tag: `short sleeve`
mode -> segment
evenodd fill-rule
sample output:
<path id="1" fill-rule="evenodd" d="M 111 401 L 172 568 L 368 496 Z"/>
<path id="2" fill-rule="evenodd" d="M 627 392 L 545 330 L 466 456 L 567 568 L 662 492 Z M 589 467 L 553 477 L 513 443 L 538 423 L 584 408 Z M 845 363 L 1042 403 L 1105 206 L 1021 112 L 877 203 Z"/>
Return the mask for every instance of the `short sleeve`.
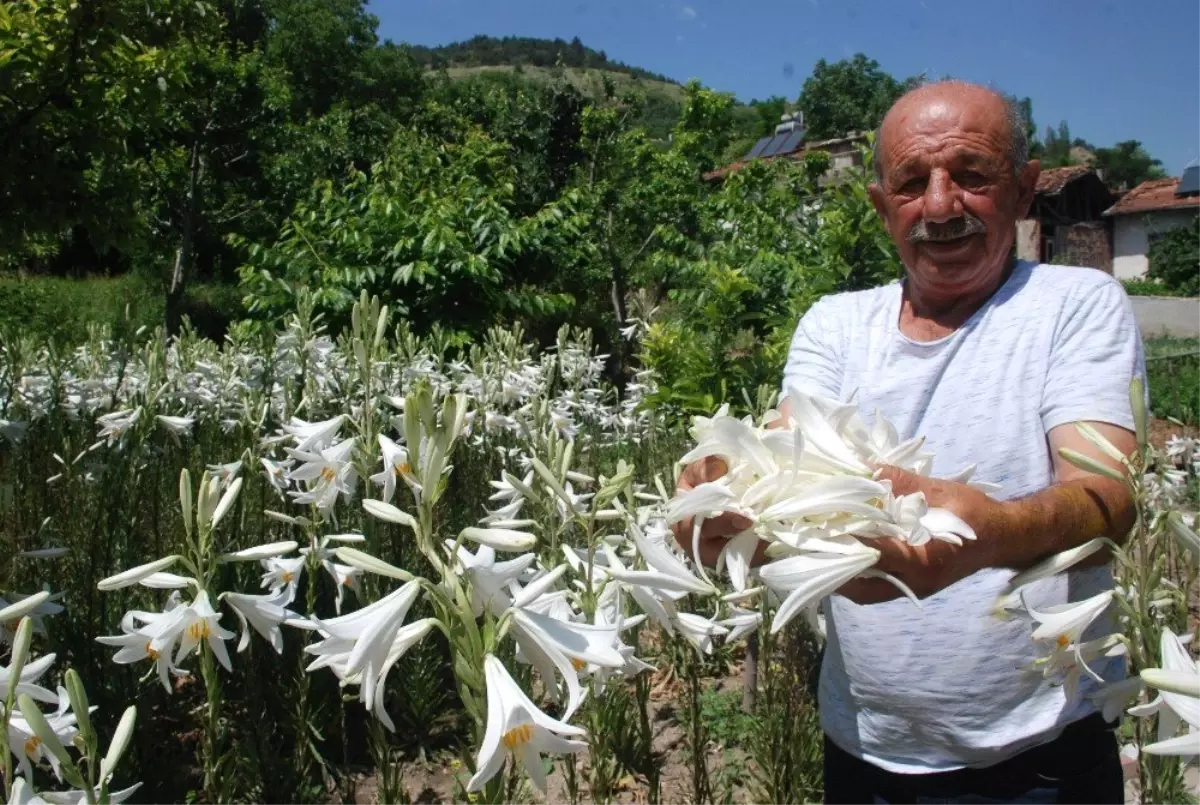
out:
<path id="1" fill-rule="evenodd" d="M 792 339 L 784 372 L 782 395 L 786 396 L 792 388 L 814 395 L 835 399 L 840 396 L 844 363 L 841 340 L 842 322 L 827 297 L 815 303 L 801 318 Z"/>
<path id="2" fill-rule="evenodd" d="M 1133 430 L 1134 424 L 1129 394 L 1131 380 L 1136 376 L 1145 377 L 1143 347 L 1131 303 L 1123 288 L 1115 281 L 1110 280 L 1089 291 L 1073 304 L 1073 309 L 1066 310 L 1054 336 L 1043 394 L 1041 415 L 1046 433 L 1057 426 L 1078 421 L 1098 421 Z"/>

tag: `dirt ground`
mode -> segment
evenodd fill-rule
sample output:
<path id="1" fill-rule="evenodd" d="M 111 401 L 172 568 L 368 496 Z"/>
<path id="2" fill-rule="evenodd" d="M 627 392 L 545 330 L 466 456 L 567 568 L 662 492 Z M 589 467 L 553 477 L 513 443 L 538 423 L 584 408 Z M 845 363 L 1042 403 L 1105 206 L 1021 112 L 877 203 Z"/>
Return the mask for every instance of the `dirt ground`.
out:
<path id="1" fill-rule="evenodd" d="M 677 720 L 678 706 L 686 699 L 681 684 L 673 675 L 660 670 L 654 674 L 650 699 L 652 720 L 657 730 L 653 748 L 663 757 L 660 802 L 690 802 L 691 780 L 686 756 L 685 735 Z M 456 758 L 436 756 L 424 761 L 413 760 L 402 763 L 402 778 L 412 803 L 449 803 L 453 801 L 454 777 L 460 773 L 461 764 Z M 548 791 L 545 796 L 527 784 L 518 800 L 537 804 L 570 802 L 560 759 L 556 760 L 553 772 L 548 776 Z M 373 775 L 364 775 L 356 781 L 353 801 L 358 805 L 375 805 L 378 801 L 378 778 Z M 628 778 L 622 782 L 613 801 L 622 805 L 643 805 L 645 801 L 645 785 Z M 741 761 L 741 750 L 729 750 L 713 744 L 708 753 L 710 777 L 714 777 L 731 756 Z M 742 679 L 740 665 L 728 678 L 706 681 L 705 687 L 721 692 L 742 690 Z M 748 793 L 743 785 L 733 788 L 734 802 L 747 802 Z M 586 779 L 586 753 L 577 756 L 579 780 Z M 582 802 L 589 802 L 587 789 L 583 786 L 580 797 Z"/>

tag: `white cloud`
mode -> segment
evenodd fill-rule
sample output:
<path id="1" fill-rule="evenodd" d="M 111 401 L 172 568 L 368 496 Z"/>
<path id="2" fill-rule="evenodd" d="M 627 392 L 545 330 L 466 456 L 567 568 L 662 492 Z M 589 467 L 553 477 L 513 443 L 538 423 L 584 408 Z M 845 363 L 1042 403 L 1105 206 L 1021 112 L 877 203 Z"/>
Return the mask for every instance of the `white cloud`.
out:
<path id="1" fill-rule="evenodd" d="M 698 15 L 696 10 L 693 7 L 684 5 L 677 14 L 680 20 L 687 21 L 691 21 L 696 19 Z"/>

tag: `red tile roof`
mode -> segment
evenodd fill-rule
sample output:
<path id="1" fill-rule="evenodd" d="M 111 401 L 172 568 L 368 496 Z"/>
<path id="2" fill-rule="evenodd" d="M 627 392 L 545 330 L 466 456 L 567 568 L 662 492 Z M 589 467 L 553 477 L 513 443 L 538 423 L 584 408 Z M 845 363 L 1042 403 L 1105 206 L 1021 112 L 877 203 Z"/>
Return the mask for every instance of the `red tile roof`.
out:
<path id="1" fill-rule="evenodd" d="M 1148 180 L 1129 191 L 1115 204 L 1103 213 L 1106 216 L 1141 213 L 1150 211 L 1174 209 L 1193 209 L 1200 210 L 1200 195 L 1176 196 L 1175 190 L 1179 180 L 1177 176 L 1168 178 Z"/>
<path id="2" fill-rule="evenodd" d="M 1067 184 L 1093 171 L 1090 167 L 1083 165 L 1073 165 L 1064 167 L 1042 170 L 1038 178 L 1036 188 L 1036 193 L 1043 194 L 1055 194 L 1060 192 Z"/>

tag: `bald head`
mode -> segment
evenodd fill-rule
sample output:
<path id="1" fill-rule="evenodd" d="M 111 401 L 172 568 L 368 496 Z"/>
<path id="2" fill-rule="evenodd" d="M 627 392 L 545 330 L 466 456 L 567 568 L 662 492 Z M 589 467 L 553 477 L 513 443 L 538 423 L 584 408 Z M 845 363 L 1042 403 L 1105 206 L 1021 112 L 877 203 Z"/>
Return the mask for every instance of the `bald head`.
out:
<path id="1" fill-rule="evenodd" d="M 884 172 L 883 158 L 887 151 L 883 143 L 894 131 L 898 121 L 936 104 L 973 109 L 995 120 L 1007 142 L 1006 157 L 1014 174 L 1019 174 L 1029 160 L 1029 145 L 1025 120 L 1020 108 L 1010 99 L 987 87 L 962 81 L 947 80 L 926 84 L 909 91 L 892 105 L 876 133 L 873 149 L 873 164 L 877 179 L 882 179 Z"/>

